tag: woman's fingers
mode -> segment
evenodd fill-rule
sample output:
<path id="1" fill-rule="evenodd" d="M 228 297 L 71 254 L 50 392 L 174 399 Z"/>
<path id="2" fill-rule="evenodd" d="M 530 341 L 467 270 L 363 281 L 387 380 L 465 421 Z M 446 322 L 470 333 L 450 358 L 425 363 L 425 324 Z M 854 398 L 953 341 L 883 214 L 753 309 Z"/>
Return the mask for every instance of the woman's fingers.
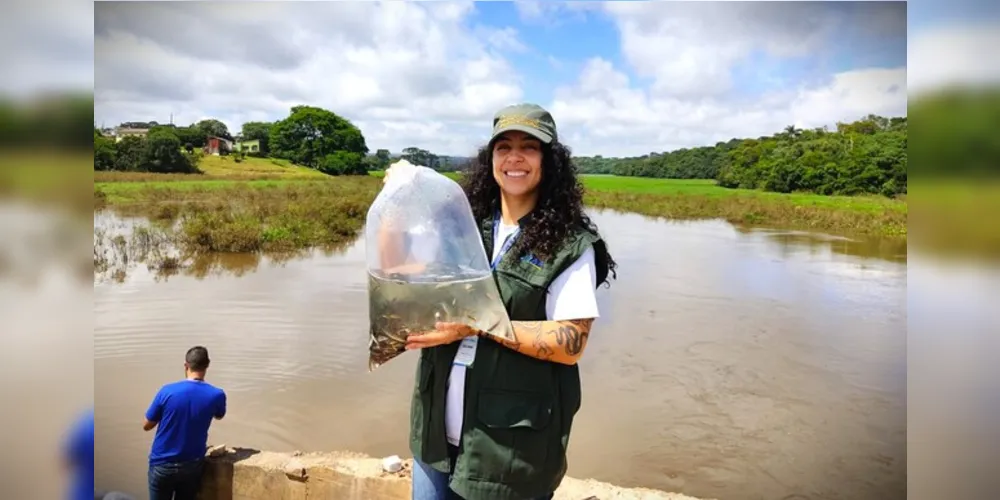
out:
<path id="1" fill-rule="evenodd" d="M 406 350 L 432 347 L 456 341 L 463 337 L 463 332 L 470 327 L 460 323 L 455 323 L 437 322 L 434 331 L 418 334 L 413 334 L 407 337 L 406 346 Z"/>
<path id="2" fill-rule="evenodd" d="M 407 350 L 431 347 L 444 343 L 442 338 L 446 335 L 443 332 L 435 331 L 411 335 L 407 337 L 406 346 Z"/>

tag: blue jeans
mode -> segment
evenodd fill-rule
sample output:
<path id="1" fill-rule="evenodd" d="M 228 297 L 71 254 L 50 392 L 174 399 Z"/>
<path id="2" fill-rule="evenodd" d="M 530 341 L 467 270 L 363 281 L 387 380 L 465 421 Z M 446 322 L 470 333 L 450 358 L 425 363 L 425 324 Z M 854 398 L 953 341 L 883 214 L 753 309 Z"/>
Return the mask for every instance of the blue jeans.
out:
<path id="1" fill-rule="evenodd" d="M 204 464 L 204 458 L 186 462 L 151 465 L 148 472 L 148 483 L 150 500 L 195 500 L 200 488 Z"/>
<path id="2" fill-rule="evenodd" d="M 412 476 L 412 500 L 464 500 L 449 487 L 450 474 L 440 472 L 414 458 Z M 457 457 L 457 447 L 449 445 L 449 452 L 452 471 Z M 541 497 L 526 500 L 551 500 L 555 494 L 550 493 Z"/>

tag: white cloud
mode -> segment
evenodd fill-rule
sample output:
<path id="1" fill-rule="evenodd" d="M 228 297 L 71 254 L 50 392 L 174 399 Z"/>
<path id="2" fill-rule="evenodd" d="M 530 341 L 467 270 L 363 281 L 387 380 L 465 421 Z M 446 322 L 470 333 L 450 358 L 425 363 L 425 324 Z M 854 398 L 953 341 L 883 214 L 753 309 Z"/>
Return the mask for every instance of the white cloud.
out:
<path id="1" fill-rule="evenodd" d="M 584 20 L 586 11 L 600 10 L 603 4 L 600 2 L 575 0 L 562 2 L 543 0 L 514 0 L 513 4 L 521 21 L 527 24 L 541 24 L 549 26 L 555 26 L 567 22 Z"/>
<path id="2" fill-rule="evenodd" d="M 93 87 L 92 48 L 91 42 L 92 26 L 89 21 L 94 11 L 93 2 L 78 0 L 50 0 L 43 9 L 40 5 L 15 0 L 4 7 L 4 12 L 0 19 L 0 67 L 3 75 L 0 79 L 0 93 L 19 96 L 25 96 L 40 90 L 87 90 Z"/>
<path id="3" fill-rule="evenodd" d="M 526 47 L 515 28 L 476 26 L 471 21 L 472 3 L 434 2 L 404 3 L 312 2 L 285 4 L 248 3 L 237 8 L 199 3 L 96 4 L 95 65 L 96 118 L 107 123 L 152 119 L 185 123 L 216 116 L 235 129 L 245 121 L 283 119 L 291 106 L 304 103 L 331 109 L 360 125 L 371 147 L 398 150 L 413 144 L 442 154 L 468 154 L 487 137 L 491 114 L 501 106 L 525 98 L 523 77 L 512 64 L 534 57 L 547 68 L 579 67 L 580 62 L 538 47 Z M 941 32 L 910 40 L 910 58 L 922 53 L 937 68 L 855 68 L 819 81 L 778 84 L 781 76 L 769 67 L 752 67 L 748 70 L 775 81 L 775 89 L 754 95 L 734 94 L 733 69 L 762 54 L 811 60 L 822 57 L 844 28 L 864 37 L 902 30 L 903 19 L 894 6 L 879 6 L 861 16 L 824 4 L 802 4 L 632 2 L 552 4 L 516 3 L 521 18 L 534 24 L 554 22 L 552 17 L 602 14 L 617 24 L 622 62 L 591 57 L 573 84 L 557 88 L 549 105 L 559 124 L 562 137 L 578 154 L 628 155 L 710 144 L 732 138 L 770 134 L 792 124 L 801 127 L 829 125 L 870 114 L 905 115 L 906 90 L 946 75 L 965 80 L 997 78 L 997 65 L 984 64 L 998 31 Z"/>
<path id="4" fill-rule="evenodd" d="M 802 127 L 813 127 L 831 123 L 835 121 L 852 121 L 871 113 L 886 116 L 901 116 L 906 114 L 907 95 L 906 68 L 895 68 L 891 69 L 863 69 L 835 74 L 828 85 L 818 88 L 800 90 L 790 104 L 788 112 L 795 125 Z"/>
<path id="5" fill-rule="evenodd" d="M 816 52 L 842 20 L 837 11 L 825 11 L 820 3 L 694 2 L 609 2 L 605 9 L 613 16 L 621 31 L 622 53 L 638 75 L 654 78 L 653 90 L 658 93 L 695 98 L 723 94 L 732 88 L 730 73 L 735 64 L 757 50 L 784 57 L 804 57 Z"/>
<path id="6" fill-rule="evenodd" d="M 627 76 L 606 60 L 595 58 L 588 62 L 578 82 L 571 86 L 557 89 L 551 111 L 557 119 L 563 139 L 580 155 L 637 155 L 692 146 L 709 145 L 736 137 L 755 137 L 776 132 L 789 125 L 807 128 L 833 125 L 838 121 L 852 121 L 870 113 L 892 116 L 906 115 L 905 68 L 850 71 L 835 75 L 825 86 L 770 94 L 752 102 L 738 102 L 707 98 L 696 99 L 664 96 L 634 86 Z"/>
<path id="7" fill-rule="evenodd" d="M 734 94 L 734 69 L 754 55 L 788 58 L 821 58 L 834 37 L 845 29 L 869 36 L 882 36 L 885 27 L 903 35 L 905 12 L 896 5 L 859 13 L 844 8 L 814 3 L 768 4 L 749 2 L 728 3 L 674 2 L 614 2 L 603 5 L 621 32 L 621 52 L 627 67 L 616 67 L 612 62 L 597 57 L 589 60 L 575 84 L 557 89 L 552 107 L 564 140 L 579 154 L 637 155 L 686 147 L 709 145 L 736 137 L 755 137 L 772 134 L 789 125 L 804 127 L 834 126 L 837 121 L 852 121 L 871 113 L 892 116 L 906 115 L 906 66 L 895 68 L 861 68 L 832 75 L 826 80 L 775 88 L 751 97 Z M 765 72 L 762 77 L 779 80 Z M 640 80 L 629 78 L 629 71 Z"/>
<path id="8" fill-rule="evenodd" d="M 546 4 L 536 0 L 515 0 L 514 3 L 519 15 L 522 20 L 527 22 L 540 20 L 544 18 L 546 13 L 550 11 L 553 4 Z"/>
<path id="9" fill-rule="evenodd" d="M 991 85 L 1000 84 L 1000 64 L 996 56 L 997 47 L 1000 47 L 1000 22 L 993 20 L 972 25 L 966 23 L 938 26 L 923 30 L 909 39 L 907 48 L 909 71 L 907 84 L 911 95 L 916 96 L 954 84 Z"/>
<path id="10" fill-rule="evenodd" d="M 473 150 L 476 138 L 485 135 L 494 109 L 521 99 L 520 78 L 500 52 L 520 49 L 515 31 L 466 27 L 472 3 L 337 3 L 266 4 L 252 3 L 233 8 L 211 4 L 97 4 L 95 44 L 95 117 L 110 124 L 126 121 L 151 120 L 166 122 L 173 113 L 175 123 L 189 123 L 207 117 L 219 117 L 233 130 L 246 121 L 282 119 L 293 105 L 310 104 L 333 110 L 360 125 L 371 149 L 386 147 L 396 151 L 413 144 L 440 152 L 461 152 Z"/>

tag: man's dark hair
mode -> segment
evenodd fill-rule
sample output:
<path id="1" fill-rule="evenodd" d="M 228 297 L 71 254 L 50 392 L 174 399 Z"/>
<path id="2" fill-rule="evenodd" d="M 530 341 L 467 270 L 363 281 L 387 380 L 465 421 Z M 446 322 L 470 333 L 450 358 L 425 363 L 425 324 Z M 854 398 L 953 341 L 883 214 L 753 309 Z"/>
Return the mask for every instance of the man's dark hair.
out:
<path id="1" fill-rule="evenodd" d="M 205 371 L 209 366 L 210 361 L 207 349 L 202 346 L 195 346 L 188 350 L 185 357 L 185 361 L 191 371 L 200 372 Z"/>

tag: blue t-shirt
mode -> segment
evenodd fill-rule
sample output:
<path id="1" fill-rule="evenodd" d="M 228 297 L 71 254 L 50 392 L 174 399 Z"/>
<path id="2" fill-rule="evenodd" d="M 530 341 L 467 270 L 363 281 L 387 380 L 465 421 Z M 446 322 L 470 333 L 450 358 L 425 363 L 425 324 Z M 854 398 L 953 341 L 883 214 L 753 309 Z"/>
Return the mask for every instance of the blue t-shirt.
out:
<path id="1" fill-rule="evenodd" d="M 226 396 L 223 390 L 203 381 L 187 379 L 162 386 L 146 413 L 146 419 L 158 423 L 149 458 L 150 465 L 188 461 L 204 457 L 207 447 L 208 431 L 213 418 L 222 418 L 226 412 Z"/>
<path id="2" fill-rule="evenodd" d="M 93 410 L 88 410 L 74 425 L 64 445 L 64 457 L 71 464 L 72 476 L 69 498 L 73 500 L 91 500 L 94 496 L 94 450 L 95 446 L 94 433 L 94 415 Z"/>

